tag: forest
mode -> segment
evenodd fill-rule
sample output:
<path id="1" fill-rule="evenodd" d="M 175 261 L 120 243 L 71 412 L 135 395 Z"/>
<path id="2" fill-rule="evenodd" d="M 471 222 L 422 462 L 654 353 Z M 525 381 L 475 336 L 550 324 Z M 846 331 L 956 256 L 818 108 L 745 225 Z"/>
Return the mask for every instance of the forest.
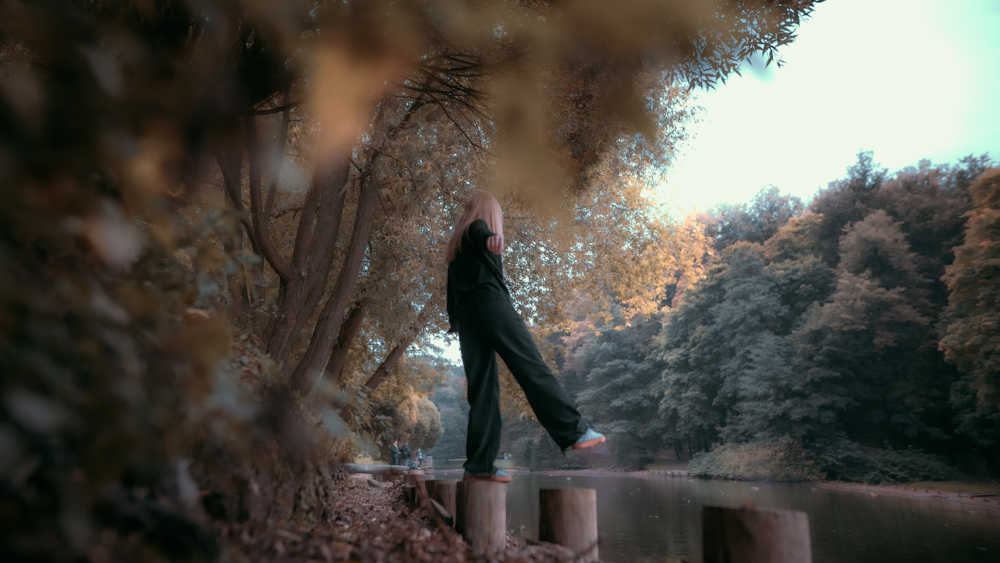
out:
<path id="1" fill-rule="evenodd" d="M 700 275 L 677 284 L 656 314 L 629 316 L 619 304 L 595 313 L 591 302 L 581 302 L 569 330 L 548 330 L 562 381 L 585 415 L 613 441 L 613 461 L 623 467 L 644 467 L 665 449 L 680 459 L 692 459 L 687 470 L 700 476 L 784 481 L 833 479 L 876 483 L 947 479 L 957 471 L 994 476 L 1000 468 L 1000 432 L 995 359 L 997 305 L 994 280 L 1000 172 L 988 156 L 968 157 L 953 165 L 934 165 L 927 160 L 891 174 L 877 165 L 871 152 L 862 152 L 844 178 L 833 181 L 807 205 L 772 186 L 761 190 L 750 203 L 721 205 L 696 217 L 712 242 Z M 521 465 L 543 468 L 573 465 L 522 408 L 511 406 L 502 447 Z M 464 424 L 454 376 L 436 398 L 446 435 L 456 435 L 433 452 L 461 458 L 464 446 L 454 443 Z"/>
<path id="2" fill-rule="evenodd" d="M 885 480 L 997 469 L 996 288 L 997 173 L 986 157 L 886 174 L 868 156 L 807 206 L 767 190 L 751 205 L 720 208 L 703 217 L 679 217 L 654 197 L 700 114 L 693 92 L 721 84 L 753 55 L 774 65 L 816 6 L 812 0 L 683 0 L 598 2 L 415 0 L 6 0 L 0 7 L 0 551 L 18 561 L 238 561 L 256 538 L 268 538 L 271 556 L 301 534 L 322 533 L 327 550 L 345 531 L 331 528 L 332 511 L 344 508 L 344 461 L 385 457 L 390 439 L 410 440 L 415 448 L 455 448 L 462 382 L 435 345 L 446 328 L 444 245 L 464 201 L 482 189 L 498 195 L 508 224 L 507 281 L 518 309 L 588 416 L 613 439 L 623 464 L 639 467 L 656 451 L 671 449 L 708 475 Z M 510 375 L 503 373 L 502 385 L 514 455 L 545 455 L 552 444 L 537 432 Z"/>

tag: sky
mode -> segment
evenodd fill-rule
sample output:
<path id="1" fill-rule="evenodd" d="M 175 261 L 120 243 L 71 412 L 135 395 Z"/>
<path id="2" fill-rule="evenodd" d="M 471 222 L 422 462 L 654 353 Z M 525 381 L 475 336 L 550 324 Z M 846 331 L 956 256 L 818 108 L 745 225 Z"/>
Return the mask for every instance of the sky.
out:
<path id="1" fill-rule="evenodd" d="M 779 51 L 783 67 L 750 65 L 713 91 L 698 90 L 696 104 L 704 108 L 701 122 L 687 126 L 693 138 L 685 145 L 658 193 L 683 211 L 708 208 L 721 202 L 748 202 L 761 188 L 772 185 L 807 201 L 829 182 L 843 177 L 861 149 L 873 151 L 875 161 L 893 172 L 926 158 L 935 163 L 954 163 L 964 155 L 988 153 L 995 161 L 1000 160 L 1000 0 L 828 0 L 817 5 L 813 16 L 801 24 L 796 41 Z"/>

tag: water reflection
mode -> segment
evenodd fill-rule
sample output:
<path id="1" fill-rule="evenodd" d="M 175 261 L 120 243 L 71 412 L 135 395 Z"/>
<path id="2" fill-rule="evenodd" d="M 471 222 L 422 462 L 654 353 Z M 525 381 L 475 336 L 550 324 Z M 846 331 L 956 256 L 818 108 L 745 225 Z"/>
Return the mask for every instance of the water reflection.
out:
<path id="1" fill-rule="evenodd" d="M 508 487 L 507 504 L 510 528 L 524 538 L 538 538 L 538 490 L 542 488 L 583 487 L 597 489 L 601 560 L 616 563 L 701 560 L 700 510 L 703 504 L 740 505 L 799 510 L 809 513 L 815 563 L 892 562 L 1000 562 L 1000 518 L 971 513 L 942 499 L 917 499 L 862 493 L 824 490 L 803 486 L 725 481 L 692 480 L 659 476 L 569 476 L 537 473 L 516 473 Z M 449 472 L 448 478 L 460 478 L 461 472 Z"/>

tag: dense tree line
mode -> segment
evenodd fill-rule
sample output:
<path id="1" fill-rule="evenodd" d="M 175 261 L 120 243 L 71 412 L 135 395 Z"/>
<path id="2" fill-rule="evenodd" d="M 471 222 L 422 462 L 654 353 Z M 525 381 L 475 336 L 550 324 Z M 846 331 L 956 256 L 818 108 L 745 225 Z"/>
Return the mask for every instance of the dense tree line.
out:
<path id="1" fill-rule="evenodd" d="M 700 217 L 716 247 L 702 278 L 681 288 L 672 304 L 651 317 L 585 317 L 563 336 L 564 357 L 560 375 L 585 411 L 616 445 L 616 461 L 636 465 L 647 463 L 658 450 L 672 449 L 679 458 L 697 453 L 690 470 L 703 475 L 754 478 L 805 479 L 830 478 L 883 481 L 946 477 L 955 466 L 968 471 L 997 471 L 1000 457 L 995 380 L 996 310 L 992 237 L 996 228 L 996 174 L 988 157 L 967 157 L 954 166 L 924 162 L 891 175 L 876 165 L 870 153 L 863 153 L 844 179 L 832 182 L 808 206 L 771 188 L 763 189 L 750 205 L 723 205 Z M 535 440 L 541 435 L 535 426 L 527 433 Z M 559 464 L 551 455 L 543 463 Z"/>

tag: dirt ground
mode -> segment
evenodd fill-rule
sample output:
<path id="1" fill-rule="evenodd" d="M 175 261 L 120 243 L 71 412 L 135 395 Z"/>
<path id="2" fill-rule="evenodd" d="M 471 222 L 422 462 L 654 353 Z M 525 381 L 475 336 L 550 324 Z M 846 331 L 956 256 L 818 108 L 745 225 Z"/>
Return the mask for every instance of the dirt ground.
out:
<path id="1" fill-rule="evenodd" d="M 424 509 L 411 510 L 405 501 L 402 486 L 372 482 L 369 475 L 351 475 L 343 481 L 337 503 L 325 510 L 315 528 L 306 532 L 277 524 L 217 524 L 223 551 L 222 560 L 235 562 L 302 563 L 329 563 L 340 561 L 365 563 L 428 562 L 483 563 L 501 561 L 509 563 L 575 563 L 580 560 L 571 550 L 556 545 L 536 542 L 532 545 L 517 545 L 516 540 L 509 538 L 508 549 L 499 556 L 477 555 L 452 528 L 440 528 Z"/>

